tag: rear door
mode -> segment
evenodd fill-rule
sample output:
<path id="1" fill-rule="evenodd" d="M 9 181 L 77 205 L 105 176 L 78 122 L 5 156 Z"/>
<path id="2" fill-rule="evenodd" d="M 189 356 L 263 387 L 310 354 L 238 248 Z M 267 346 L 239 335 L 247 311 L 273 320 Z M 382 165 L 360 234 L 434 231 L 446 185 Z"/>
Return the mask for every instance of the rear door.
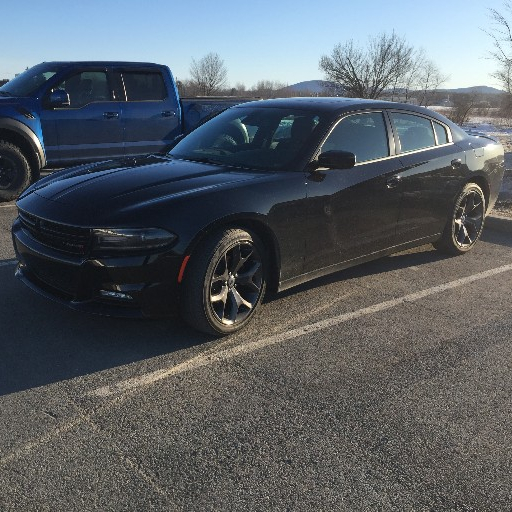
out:
<path id="1" fill-rule="evenodd" d="M 384 250 L 394 245 L 401 195 L 401 184 L 397 177 L 402 169 L 402 163 L 394 154 L 394 142 L 389 124 L 383 112 L 377 111 L 350 115 L 341 120 L 326 139 L 320 151 L 339 150 L 350 151 L 356 155 L 356 165 L 350 169 L 320 169 L 311 173 L 307 182 L 310 226 L 307 235 L 306 273 Z"/>
<path id="2" fill-rule="evenodd" d="M 41 114 L 41 120 L 47 158 L 50 165 L 63 165 L 83 161 L 97 160 L 114 157 L 122 156 L 124 151 L 123 142 L 123 135 L 120 119 L 120 103 L 114 99 L 113 88 L 108 70 L 104 67 L 73 70 L 51 90 L 60 89 L 66 91 L 70 100 L 70 106 L 58 108 L 43 107 Z"/>
<path id="3" fill-rule="evenodd" d="M 416 113 L 394 111 L 389 114 L 398 139 L 399 155 L 405 170 L 400 174 L 403 188 L 403 197 L 399 219 L 397 225 L 397 243 L 404 243 L 434 236 L 442 232 L 452 208 L 454 199 L 461 187 L 461 173 L 465 164 L 465 153 L 453 143 L 449 128 L 437 120 Z"/>
<path id="4" fill-rule="evenodd" d="M 166 73 L 162 69 L 154 67 L 142 68 L 116 68 L 114 72 L 120 93 L 123 98 L 122 109 L 122 125 L 125 151 L 125 155 L 133 155 L 160 152 L 166 148 L 175 137 L 181 133 L 179 106 L 174 87 Z"/>

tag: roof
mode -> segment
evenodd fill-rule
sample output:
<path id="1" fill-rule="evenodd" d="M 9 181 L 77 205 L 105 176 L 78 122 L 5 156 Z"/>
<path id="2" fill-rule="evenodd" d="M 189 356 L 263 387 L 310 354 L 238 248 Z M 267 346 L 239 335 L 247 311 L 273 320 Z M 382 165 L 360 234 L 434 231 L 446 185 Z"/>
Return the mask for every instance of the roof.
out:
<path id="1" fill-rule="evenodd" d="M 355 110 L 376 109 L 396 109 L 422 113 L 446 122 L 446 118 L 435 112 L 415 105 L 388 101 L 355 98 L 337 97 L 295 97 L 291 98 L 283 98 L 255 101 L 241 105 L 242 107 L 247 106 L 257 106 L 261 108 L 294 108 L 308 110 L 314 110 L 318 112 L 347 112 Z"/>
<path id="2" fill-rule="evenodd" d="M 64 65 L 89 67 L 102 66 L 102 67 L 109 66 L 144 67 L 142 66 L 151 67 L 162 67 L 163 65 L 147 62 L 120 61 L 46 61 L 41 64 L 49 65 L 64 66 Z"/>

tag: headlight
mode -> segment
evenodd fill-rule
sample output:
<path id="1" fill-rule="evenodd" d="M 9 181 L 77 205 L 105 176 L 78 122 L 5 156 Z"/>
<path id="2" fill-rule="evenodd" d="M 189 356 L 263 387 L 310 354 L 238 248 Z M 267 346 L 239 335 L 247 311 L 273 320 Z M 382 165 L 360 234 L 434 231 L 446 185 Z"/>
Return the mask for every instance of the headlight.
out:
<path id="1" fill-rule="evenodd" d="M 93 251 L 121 251 L 157 249 L 162 248 L 171 244 L 177 239 L 177 235 L 160 228 L 130 229 L 121 229 L 114 228 L 110 229 L 93 229 Z"/>

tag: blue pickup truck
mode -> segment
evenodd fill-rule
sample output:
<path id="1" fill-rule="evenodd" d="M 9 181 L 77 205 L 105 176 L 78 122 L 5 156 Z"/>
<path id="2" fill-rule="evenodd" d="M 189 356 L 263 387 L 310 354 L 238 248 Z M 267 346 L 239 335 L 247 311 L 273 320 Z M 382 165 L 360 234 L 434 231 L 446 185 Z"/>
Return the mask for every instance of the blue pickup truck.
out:
<path id="1" fill-rule="evenodd" d="M 203 118 L 234 104 L 240 100 L 213 98 L 180 100 L 175 81 L 168 67 L 150 63 L 116 62 L 45 62 L 32 67 L 0 87 L 0 201 L 8 201 L 15 198 L 32 182 L 38 179 L 42 169 L 58 168 L 81 163 L 165 151 L 176 137 L 190 130 Z"/>

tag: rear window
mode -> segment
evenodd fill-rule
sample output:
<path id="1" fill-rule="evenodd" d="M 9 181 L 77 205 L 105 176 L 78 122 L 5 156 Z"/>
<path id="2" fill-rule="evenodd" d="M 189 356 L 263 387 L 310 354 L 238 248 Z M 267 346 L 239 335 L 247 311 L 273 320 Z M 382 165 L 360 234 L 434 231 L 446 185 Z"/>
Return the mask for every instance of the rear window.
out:
<path id="1" fill-rule="evenodd" d="M 411 114 L 392 112 L 390 114 L 394 126 L 400 140 L 401 152 L 409 152 L 437 145 L 430 119 Z"/>
<path id="2" fill-rule="evenodd" d="M 439 123 L 435 122 L 433 124 L 437 139 L 437 143 L 440 145 L 445 144 L 449 142 L 447 134 L 447 132 L 444 126 Z"/>
<path id="3" fill-rule="evenodd" d="M 127 101 L 158 101 L 163 100 L 167 97 L 167 93 L 162 75 L 157 72 L 135 72 L 127 71 L 122 73 L 122 75 Z"/>

